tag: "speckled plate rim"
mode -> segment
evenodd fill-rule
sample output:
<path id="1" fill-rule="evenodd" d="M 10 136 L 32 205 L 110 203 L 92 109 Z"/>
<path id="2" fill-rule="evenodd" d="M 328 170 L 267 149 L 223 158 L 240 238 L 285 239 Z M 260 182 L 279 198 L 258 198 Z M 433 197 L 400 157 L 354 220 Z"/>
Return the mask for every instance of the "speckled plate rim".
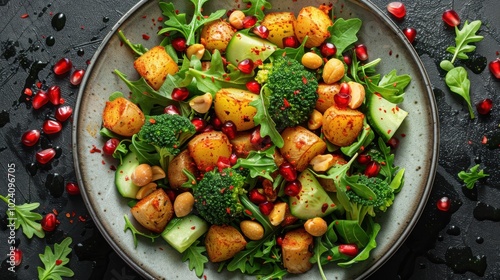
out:
<path id="1" fill-rule="evenodd" d="M 429 142 L 432 143 L 428 166 L 426 173 L 427 177 L 420 200 L 414 212 L 414 216 L 406 225 L 400 236 L 392 245 L 390 249 L 386 251 L 384 255 L 373 261 L 369 267 L 360 274 L 355 277 L 358 279 L 363 279 L 369 276 L 384 264 L 400 247 L 409 235 L 418 221 L 424 209 L 431 191 L 437 166 L 439 135 L 439 126 L 437 108 L 430 81 L 423 65 L 418 55 L 399 28 L 391 19 L 374 4 L 366 0 L 360 1 L 350 1 L 360 6 L 361 9 L 367 9 L 376 16 L 380 18 L 387 28 L 389 28 L 405 47 L 414 61 L 419 74 L 425 87 L 425 95 L 429 104 L 430 130 L 432 138 Z M 150 279 L 155 279 L 156 277 L 124 252 L 106 229 L 104 225 L 105 222 L 97 218 L 99 215 L 92 206 L 89 195 L 85 190 L 84 180 L 82 176 L 79 154 L 81 148 L 78 143 L 78 125 L 80 121 L 81 108 L 81 104 L 88 80 L 96 62 L 109 41 L 116 33 L 120 26 L 139 10 L 142 6 L 151 1 L 143 0 L 135 5 L 121 17 L 103 40 L 101 44 L 96 51 L 91 61 L 81 85 L 75 107 L 75 115 L 73 124 L 72 139 L 72 145 L 74 162 L 76 171 L 77 179 L 82 189 L 82 196 L 89 212 L 93 219 L 95 224 L 109 244 L 126 263 L 143 276 Z"/>

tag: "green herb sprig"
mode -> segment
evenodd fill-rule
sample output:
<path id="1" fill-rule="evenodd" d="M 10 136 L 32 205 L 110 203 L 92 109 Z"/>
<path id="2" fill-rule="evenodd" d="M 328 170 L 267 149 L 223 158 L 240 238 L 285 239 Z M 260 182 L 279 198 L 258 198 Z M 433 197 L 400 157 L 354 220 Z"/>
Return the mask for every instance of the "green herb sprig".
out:
<path id="1" fill-rule="evenodd" d="M 473 189 L 477 181 L 490 175 L 485 173 L 483 169 L 479 170 L 479 164 L 475 165 L 475 166 L 471 167 L 469 172 L 463 171 L 458 172 L 458 177 L 465 183 L 467 188 L 469 189 Z"/>
<path id="2" fill-rule="evenodd" d="M 54 244 L 54 251 L 47 245 L 43 254 L 39 254 L 40 259 L 44 265 L 44 268 L 38 266 L 38 276 L 39 280 L 46 280 L 50 279 L 55 280 L 60 280 L 64 277 L 71 277 L 75 274 L 71 269 L 65 266 L 69 261 L 68 255 L 70 254 L 72 250 L 69 246 L 72 242 L 72 240 L 70 237 L 66 237 L 61 243 Z"/>
<path id="3" fill-rule="evenodd" d="M 25 236 L 31 239 L 35 235 L 40 238 L 44 238 L 45 234 L 39 222 L 36 222 L 44 218 L 40 214 L 32 211 L 39 207 L 40 203 L 37 202 L 33 203 L 26 203 L 19 205 L 15 205 L 12 209 L 8 208 L 7 213 L 9 223 L 15 223 L 15 230 L 22 226 L 22 231 Z M 6 197 L 0 195 L 1 200 L 8 204 L 15 204 L 15 200 L 13 201 Z"/>

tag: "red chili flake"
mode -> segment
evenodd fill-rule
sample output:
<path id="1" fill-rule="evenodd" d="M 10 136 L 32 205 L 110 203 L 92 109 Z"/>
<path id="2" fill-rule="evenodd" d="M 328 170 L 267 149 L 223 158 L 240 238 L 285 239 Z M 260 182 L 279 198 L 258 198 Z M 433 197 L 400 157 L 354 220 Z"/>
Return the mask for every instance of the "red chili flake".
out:
<path id="1" fill-rule="evenodd" d="M 163 17 L 158 17 L 157 21 L 161 22 L 162 20 L 163 22 Z"/>
<path id="2" fill-rule="evenodd" d="M 472 141 L 470 140 L 468 140 L 468 144 L 471 145 L 472 143 Z"/>
<path id="3" fill-rule="evenodd" d="M 106 163 L 103 159 L 102 161 L 102 165 L 105 165 Z"/>
<path id="4" fill-rule="evenodd" d="M 150 38 L 150 36 L 146 34 L 143 34 L 142 37 L 144 40 L 149 40 Z"/>
<path id="5" fill-rule="evenodd" d="M 195 230 L 196 228 L 196 226 L 192 226 L 191 229 L 191 230 Z"/>
<path id="6" fill-rule="evenodd" d="M 80 222 L 85 222 L 86 220 L 86 218 L 82 216 L 79 216 L 78 218 Z"/>
<path id="7" fill-rule="evenodd" d="M 148 17 L 145 15 L 142 16 L 143 20 L 144 19 Z"/>
<path id="8" fill-rule="evenodd" d="M 65 215 L 68 219 L 69 218 L 71 217 L 70 213 L 66 213 Z"/>
<path id="9" fill-rule="evenodd" d="M 285 108 L 286 108 L 290 107 L 290 103 L 288 102 L 286 98 L 283 99 L 283 100 Z"/>
<path id="10" fill-rule="evenodd" d="M 332 256 L 328 255 L 327 258 L 328 261 L 332 260 Z"/>
<path id="11" fill-rule="evenodd" d="M 73 217 L 77 214 L 73 211 L 72 213 L 71 213 L 72 218 Z"/>
<path id="12" fill-rule="evenodd" d="M 227 208 L 226 209 L 227 214 L 231 214 L 231 210 L 229 207 Z"/>
<path id="13" fill-rule="evenodd" d="M 94 145 L 92 145 L 92 150 L 91 148 L 90 153 L 101 153 L 101 150 Z"/>
<path id="14" fill-rule="evenodd" d="M 487 144 L 488 140 L 486 136 L 483 136 L 481 143 L 483 144 Z"/>
<path id="15" fill-rule="evenodd" d="M 390 134 L 392 130 L 388 129 L 390 130 L 387 130 L 387 134 Z"/>
<path id="16" fill-rule="evenodd" d="M 64 104 L 65 103 L 65 99 L 64 98 L 60 98 L 59 101 L 60 105 Z"/>
<path id="17" fill-rule="evenodd" d="M 24 94 L 29 95 L 27 96 L 32 96 L 33 92 L 30 88 L 25 88 L 24 90 Z"/>
<path id="18" fill-rule="evenodd" d="M 253 214 L 250 210 L 246 209 L 245 208 L 245 213 L 248 215 L 252 216 Z"/>
<path id="19" fill-rule="evenodd" d="M 393 85 L 393 87 L 397 87 L 397 82 L 394 82 Z"/>
<path id="20" fill-rule="evenodd" d="M 161 247 L 158 248 L 158 249 L 163 251 L 164 249 Z"/>
<path id="21" fill-rule="evenodd" d="M 81 27 L 80 25 L 80 29 L 83 30 L 86 28 L 82 25 Z"/>
<path id="22" fill-rule="evenodd" d="M 72 219 L 69 221 L 72 225 L 74 221 Z"/>
<path id="23" fill-rule="evenodd" d="M 155 119 L 151 118 L 150 117 L 149 121 L 152 125 L 153 124 L 157 121 Z"/>
<path id="24" fill-rule="evenodd" d="M 308 82 L 307 78 L 303 76 L 302 79 L 303 84 L 307 84 Z"/>
<path id="25" fill-rule="evenodd" d="M 57 216 L 58 215 L 58 211 L 56 209 L 52 209 L 52 212 Z"/>
<path id="26" fill-rule="evenodd" d="M 26 14 L 22 14 L 21 17 L 22 18 L 24 19 L 29 17 L 29 14 L 25 13 Z"/>
<path id="27" fill-rule="evenodd" d="M 402 138 L 406 137 L 406 134 L 402 133 L 404 134 L 401 134 L 401 137 L 404 137 Z"/>
<path id="28" fill-rule="evenodd" d="M 62 260 L 61 259 L 57 259 L 55 262 L 55 263 L 57 266 L 62 264 Z"/>
<path id="29" fill-rule="evenodd" d="M 110 170 L 115 171 L 116 171 L 116 167 L 113 165 L 111 165 L 110 168 Z"/>
<path id="30" fill-rule="evenodd" d="M 42 84 L 39 80 L 37 83 L 36 81 L 36 85 L 39 90 L 42 86 Z"/>
<path id="31" fill-rule="evenodd" d="M 224 78 L 224 80 L 229 81 L 231 80 L 230 76 L 228 76 Z"/>

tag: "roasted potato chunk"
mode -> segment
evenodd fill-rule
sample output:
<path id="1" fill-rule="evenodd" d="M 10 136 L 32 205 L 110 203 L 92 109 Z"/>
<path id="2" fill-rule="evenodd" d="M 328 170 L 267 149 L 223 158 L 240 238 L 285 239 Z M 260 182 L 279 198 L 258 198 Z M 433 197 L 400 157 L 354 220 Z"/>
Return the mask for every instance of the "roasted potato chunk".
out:
<path id="1" fill-rule="evenodd" d="M 212 225 L 209 229 L 207 234 L 205 238 L 205 244 L 207 252 L 208 257 L 211 262 L 220 262 L 231 258 L 246 247 L 247 242 L 241 233 L 235 228 L 231 226 L 227 225 Z"/>
<path id="2" fill-rule="evenodd" d="M 158 90 L 161 86 L 165 80 L 168 74 L 172 75 L 178 72 L 178 67 L 177 63 L 170 57 L 163 46 L 155 46 L 134 61 L 134 67 L 138 73 L 142 76 L 153 89 Z"/>
<path id="3" fill-rule="evenodd" d="M 206 49 L 212 52 L 217 49 L 222 52 L 225 51 L 228 44 L 235 32 L 232 26 L 228 22 L 221 20 L 216 20 L 204 25 L 204 26 L 201 32 L 201 36 L 200 41 L 204 45 Z"/>
<path id="4" fill-rule="evenodd" d="M 190 155 L 188 150 L 184 150 L 176 156 L 170 161 L 167 172 L 167 176 L 170 188 L 176 189 L 180 188 L 184 183 L 188 181 L 188 177 L 183 173 L 184 168 L 191 173 L 196 176 L 198 175 L 198 170 L 196 164 L 194 160 Z"/>
<path id="5" fill-rule="evenodd" d="M 298 15 L 294 25 L 295 35 L 300 42 L 304 42 L 303 41 L 307 35 L 308 38 L 305 44 L 307 48 L 317 47 L 321 45 L 330 35 L 328 28 L 333 25 L 333 23 L 329 16 L 324 12 L 317 8 L 312 6 L 308 6 L 301 9 Z"/>
<path id="6" fill-rule="evenodd" d="M 284 145 L 280 150 L 281 155 L 289 162 L 296 167 L 297 171 L 302 171 L 306 169 L 311 159 L 320 154 L 323 154 L 326 149 L 326 143 L 322 139 L 312 132 L 305 128 L 300 126 L 286 128 L 281 134 L 284 141 Z"/>
<path id="7" fill-rule="evenodd" d="M 238 131 L 244 131 L 255 127 L 255 123 L 253 119 L 257 112 L 256 107 L 249 105 L 249 103 L 259 98 L 259 95 L 253 94 L 252 92 L 245 90 L 233 88 L 224 88 L 215 93 L 215 99 L 214 110 L 217 117 L 223 122 L 231 121 L 235 124 Z"/>
<path id="8" fill-rule="evenodd" d="M 130 101 L 122 97 L 120 97 L 108 102 L 107 101 L 103 113 L 103 126 L 108 129 L 117 134 L 124 136 L 131 136 L 139 132 L 145 121 L 145 117 L 143 113 L 137 105 Z"/>
<path id="9" fill-rule="evenodd" d="M 363 127 L 364 114 L 360 111 L 348 108 L 340 108 L 334 105 L 324 112 L 322 131 L 325 137 L 333 144 L 341 147 L 348 146 L 354 142 L 361 131 Z"/>
<path id="10" fill-rule="evenodd" d="M 230 142 L 232 145 L 233 151 L 239 159 L 240 158 L 246 158 L 250 152 L 250 151 L 255 150 L 256 150 L 255 146 L 250 142 L 251 138 L 252 132 L 248 131 L 243 131 L 245 132 L 241 132 L 237 133 L 236 137 L 230 140 Z"/>
<path id="11" fill-rule="evenodd" d="M 283 48 L 283 38 L 294 36 L 294 23 L 296 19 L 294 14 L 291 12 L 274 12 L 266 14 L 260 25 L 265 26 L 269 31 L 269 35 L 266 39 L 275 44 L 280 48 Z"/>
<path id="12" fill-rule="evenodd" d="M 153 232 L 157 233 L 161 233 L 164 229 L 167 223 L 172 219 L 174 212 L 173 205 L 168 196 L 164 191 L 164 190 L 160 188 L 150 194 L 141 200 L 130 210 L 135 219 L 143 226 L 147 229 Z"/>
<path id="13" fill-rule="evenodd" d="M 298 274 L 303 273 L 311 269 L 312 265 L 309 260 L 313 255 L 313 236 L 306 232 L 304 228 L 299 228 L 294 230 L 293 230 L 286 233 L 282 243 L 283 264 L 289 273 Z"/>
<path id="14" fill-rule="evenodd" d="M 188 149 L 191 156 L 194 160 L 198 169 L 203 172 L 210 170 L 216 166 L 219 157 L 223 157 L 230 158 L 232 151 L 232 146 L 229 141 L 228 137 L 224 133 L 217 131 L 212 131 L 210 132 L 205 132 L 197 135 L 189 141 L 188 145 Z"/>
<path id="15" fill-rule="evenodd" d="M 323 113 L 329 108 L 333 105 L 335 104 L 334 99 L 335 94 L 337 94 L 340 90 L 340 85 L 339 83 L 329 84 L 324 83 L 320 83 L 317 88 L 318 98 L 316 102 L 315 109 L 322 113 Z"/>

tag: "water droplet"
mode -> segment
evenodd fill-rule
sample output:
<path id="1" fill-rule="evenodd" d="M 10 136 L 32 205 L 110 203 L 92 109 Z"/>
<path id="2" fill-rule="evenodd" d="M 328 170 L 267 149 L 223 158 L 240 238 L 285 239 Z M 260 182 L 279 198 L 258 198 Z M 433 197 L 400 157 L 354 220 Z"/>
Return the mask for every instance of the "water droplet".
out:
<path id="1" fill-rule="evenodd" d="M 106 17 L 102 17 L 104 18 L 102 19 L 104 23 L 110 22 L 108 21 L 110 20 L 109 17 L 105 16 Z"/>
<path id="2" fill-rule="evenodd" d="M 31 163 L 26 166 L 26 169 L 31 176 L 35 176 L 38 170 L 38 167 L 36 163 L 34 162 Z"/>
<path id="3" fill-rule="evenodd" d="M 8 112 L 4 110 L 0 112 L 0 127 L 2 127 L 6 125 L 6 124 L 10 122 L 10 117 L 9 112 Z"/>
<path id="4" fill-rule="evenodd" d="M 462 274 L 468 271 L 472 272 L 479 276 L 483 276 L 487 267 L 486 258 L 484 255 L 479 256 L 474 256 L 470 247 L 462 246 L 458 247 L 449 247 L 446 252 L 445 255 L 446 264 L 456 273 L 460 273 Z"/>
<path id="5" fill-rule="evenodd" d="M 443 241 L 444 240 L 444 236 L 440 234 L 439 234 L 437 238 L 438 241 Z"/>
<path id="6" fill-rule="evenodd" d="M 65 14 L 61 13 L 58 13 L 54 15 L 51 22 L 53 28 L 57 31 L 58 31 L 62 30 L 65 26 L 66 21 L 66 17 Z"/>
<path id="7" fill-rule="evenodd" d="M 48 174 L 46 178 L 46 181 L 45 186 L 49 191 L 52 196 L 56 198 L 61 197 L 64 192 L 64 188 L 65 186 L 64 181 L 64 177 L 57 173 L 53 173 L 55 174 Z"/>
<path id="8" fill-rule="evenodd" d="M 84 51 L 81 47 L 79 50 L 78 48 L 77 55 L 79 56 L 83 56 L 85 52 Z"/>
<path id="9" fill-rule="evenodd" d="M 484 240 L 483 238 L 479 236 L 479 237 L 476 238 L 476 243 L 481 244 L 485 241 Z"/>
<path id="10" fill-rule="evenodd" d="M 492 206 L 482 202 L 478 202 L 476 206 L 473 211 L 473 215 L 476 219 L 480 221 L 487 220 L 496 221 L 496 222 L 500 221 L 500 208 L 496 208 Z"/>
<path id="11" fill-rule="evenodd" d="M 460 228 L 456 226 L 453 225 L 451 226 L 447 229 L 446 233 L 450 235 L 456 236 L 460 235 Z"/>
<path id="12" fill-rule="evenodd" d="M 52 36 L 48 36 L 46 39 L 46 45 L 49 46 L 53 46 L 55 44 L 55 40 L 54 36 L 50 35 Z"/>

